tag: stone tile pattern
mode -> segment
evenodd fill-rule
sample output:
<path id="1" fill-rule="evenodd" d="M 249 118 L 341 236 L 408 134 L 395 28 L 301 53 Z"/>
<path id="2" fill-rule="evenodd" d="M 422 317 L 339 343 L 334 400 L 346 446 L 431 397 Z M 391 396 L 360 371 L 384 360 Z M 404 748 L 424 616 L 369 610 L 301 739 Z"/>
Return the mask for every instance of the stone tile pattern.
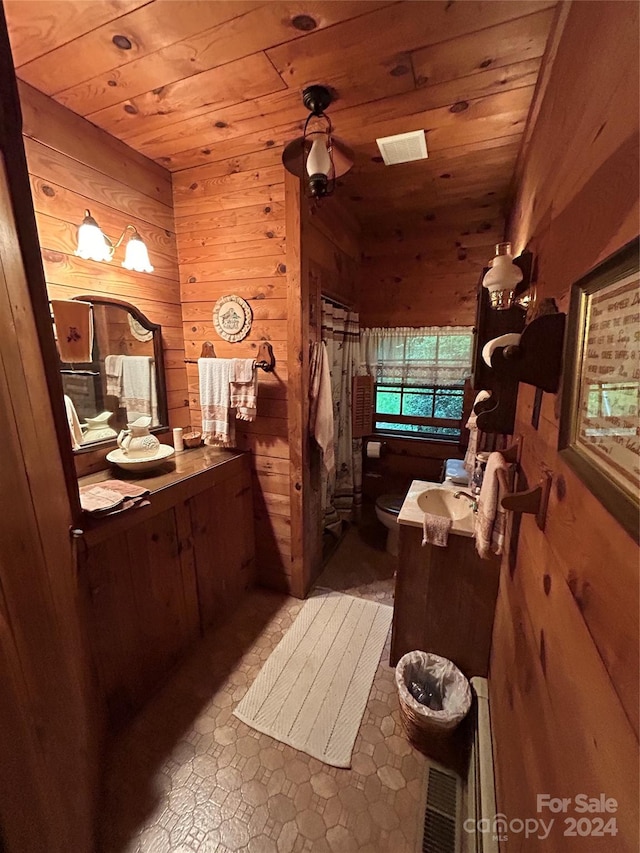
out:
<path id="1" fill-rule="evenodd" d="M 388 642 L 378 667 L 349 770 L 333 768 L 245 726 L 231 712 L 298 613 L 302 602 L 256 589 L 224 626 L 208 635 L 182 667 L 135 721 L 116 738 L 110 753 L 100 825 L 100 852 L 107 853 L 225 853 L 232 850 L 253 853 L 407 853 L 415 851 L 426 759 L 409 745 L 401 729 L 393 670 L 388 665 Z M 375 577 L 370 588 L 363 579 L 361 593 L 380 602 L 381 578 Z"/>

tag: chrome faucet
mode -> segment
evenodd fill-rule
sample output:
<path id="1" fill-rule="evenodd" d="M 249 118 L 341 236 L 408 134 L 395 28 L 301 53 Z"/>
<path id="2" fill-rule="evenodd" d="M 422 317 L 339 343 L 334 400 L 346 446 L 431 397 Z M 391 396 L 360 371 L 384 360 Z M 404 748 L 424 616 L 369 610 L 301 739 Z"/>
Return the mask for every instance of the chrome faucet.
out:
<path id="1" fill-rule="evenodd" d="M 464 491 L 456 491 L 453 496 L 455 499 L 459 499 L 460 497 L 464 497 L 468 498 L 471 502 L 472 511 L 477 513 L 478 507 L 478 503 L 476 497 Z"/>

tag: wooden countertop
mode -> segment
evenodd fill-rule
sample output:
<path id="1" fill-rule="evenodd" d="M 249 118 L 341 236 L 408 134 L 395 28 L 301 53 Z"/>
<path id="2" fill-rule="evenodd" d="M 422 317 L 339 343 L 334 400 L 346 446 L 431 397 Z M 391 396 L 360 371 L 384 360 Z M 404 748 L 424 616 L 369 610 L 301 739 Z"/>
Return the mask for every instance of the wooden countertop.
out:
<path id="1" fill-rule="evenodd" d="M 142 476 L 127 472 L 113 465 L 108 469 L 78 478 L 79 487 L 99 483 L 113 479 L 133 483 L 149 490 L 150 506 L 129 510 L 101 518 L 82 512 L 81 527 L 90 544 L 127 528 L 197 493 L 213 486 L 219 481 L 239 470 L 243 459 L 247 456 L 247 452 L 203 446 L 178 452 L 152 473 Z"/>

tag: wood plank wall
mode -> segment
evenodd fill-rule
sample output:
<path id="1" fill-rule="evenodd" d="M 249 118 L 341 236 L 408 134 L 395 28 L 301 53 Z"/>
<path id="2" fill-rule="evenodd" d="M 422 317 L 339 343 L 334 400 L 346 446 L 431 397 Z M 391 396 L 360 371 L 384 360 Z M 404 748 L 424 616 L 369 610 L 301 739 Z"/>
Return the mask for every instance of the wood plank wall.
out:
<path id="1" fill-rule="evenodd" d="M 239 157 L 233 157 L 173 174 L 173 186 L 186 356 L 197 359 L 204 341 L 211 340 L 219 357 L 254 357 L 261 339 L 271 342 L 277 363 L 274 374 L 259 372 L 258 417 L 254 423 L 236 422 L 239 447 L 252 451 L 257 573 L 261 583 L 289 591 L 290 585 L 291 546 L 287 347 L 288 336 L 286 251 L 285 246 L 284 177 L 280 150 L 272 149 Z M 213 308 L 219 297 L 235 293 L 248 301 L 253 311 L 253 325 L 248 337 L 234 345 L 221 340 L 213 328 Z M 201 426 L 197 365 L 187 365 L 190 417 L 193 427 Z"/>
<path id="2" fill-rule="evenodd" d="M 490 682 L 499 811 L 509 818 L 554 817 L 536 810 L 537 793 L 561 797 L 603 794 L 618 801 L 616 817 L 619 834 L 600 839 L 563 836 L 565 816 L 578 816 L 571 805 L 566 815 L 556 815 L 555 827 L 547 841 L 512 834 L 502 845 L 502 851 L 629 851 L 638 850 L 638 546 L 557 455 L 558 398 L 545 393 L 538 431 L 531 426 L 534 388 L 520 385 L 516 429 L 524 438 L 522 466 L 531 483 L 544 467 L 554 474 L 545 533 L 539 531 L 530 517 L 522 520 L 515 564 L 503 568 L 494 629 Z M 517 249 L 529 244 L 538 261 L 540 290 L 567 310 L 569 284 L 639 233 L 638 189 L 638 6 L 624 2 L 572 3 L 519 180 L 519 191 L 510 232 Z M 584 63 L 584 45 L 596 46 Z"/>
<path id="3" fill-rule="evenodd" d="M 306 291 L 308 303 L 306 324 L 304 328 L 303 346 L 308 349 L 308 343 L 322 340 L 322 319 L 321 296 L 328 296 L 353 310 L 357 310 L 357 272 L 360 260 L 360 226 L 341 203 L 339 194 L 315 203 L 302 196 L 298 202 L 301 213 L 301 273 L 303 277 L 302 290 Z M 302 515 L 303 533 L 300 539 L 304 544 L 304 586 L 305 592 L 321 571 L 323 523 L 322 502 L 322 455 L 314 440 L 308 438 L 308 425 L 305 421 L 301 434 L 301 442 L 306 445 L 306 461 L 307 477 L 303 484 L 303 502 Z M 306 400 L 309 393 L 309 367 L 302 378 L 301 393 Z"/>
<path id="4" fill-rule="evenodd" d="M 50 298 L 68 298 L 80 294 L 115 297 L 132 303 L 162 328 L 170 426 L 185 426 L 189 423 L 188 400 L 176 244 L 173 219 L 171 178 L 167 171 L 26 84 L 20 82 L 19 87 L 24 124 L 23 133 L 46 281 Z M 85 208 L 89 209 L 107 235 L 115 240 L 128 222 L 135 225 L 148 247 L 154 274 L 131 272 L 123 268 L 124 247 L 119 247 L 111 264 L 84 260 L 75 256 L 77 226 L 82 220 Z"/>
<path id="5" fill-rule="evenodd" d="M 48 316 L 46 294 L 37 252 L 36 230 L 29 198 L 27 169 L 21 145 L 17 95 L 6 66 L 10 59 L 3 16 L 0 9 L 0 75 L 5 83 L 0 96 L 0 270 L 0 451 L 2 478 L 0 494 L 0 747 L 0 847 L 7 851 L 93 851 L 94 819 L 98 796 L 99 746 L 104 726 L 98 710 L 79 612 L 74 549 L 69 531 L 73 519 L 65 485 L 65 463 L 70 463 L 71 449 L 58 444 L 63 413 L 62 396 L 51 399 L 51 381 L 61 391 L 59 376 L 46 370 L 56 349 L 50 324 L 43 327 L 40 318 Z"/>
<path id="6" fill-rule="evenodd" d="M 438 210 L 430 221 L 410 222 L 383 218 L 362 230 L 362 261 L 358 278 L 361 328 L 434 325 L 473 325 L 475 320 L 477 283 L 483 268 L 494 254 L 495 244 L 503 239 L 504 217 L 493 207 L 487 210 L 467 208 L 462 212 L 455 208 Z"/>

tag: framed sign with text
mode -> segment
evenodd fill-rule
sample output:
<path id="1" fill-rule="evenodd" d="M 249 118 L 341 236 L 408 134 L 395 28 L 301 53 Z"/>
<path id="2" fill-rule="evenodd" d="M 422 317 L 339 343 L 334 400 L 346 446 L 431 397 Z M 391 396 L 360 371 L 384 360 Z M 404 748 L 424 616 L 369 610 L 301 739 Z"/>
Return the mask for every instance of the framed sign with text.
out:
<path id="1" fill-rule="evenodd" d="M 639 415 L 640 363 L 638 356 L 640 337 L 640 288 L 638 240 L 633 240 L 572 286 L 568 330 L 566 342 L 559 443 L 560 454 L 607 509 L 638 542 L 639 536 L 640 442 Z"/>

